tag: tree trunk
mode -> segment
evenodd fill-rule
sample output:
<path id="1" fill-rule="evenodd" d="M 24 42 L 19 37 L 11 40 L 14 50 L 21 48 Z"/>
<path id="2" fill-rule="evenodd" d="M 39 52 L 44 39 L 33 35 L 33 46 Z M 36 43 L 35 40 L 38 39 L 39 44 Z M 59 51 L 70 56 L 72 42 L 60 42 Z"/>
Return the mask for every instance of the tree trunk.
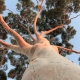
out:
<path id="1" fill-rule="evenodd" d="M 73 63 L 69 60 L 66 58 L 60 55 L 56 52 L 49 46 L 40 45 L 36 45 L 34 49 L 35 50 L 32 50 L 30 63 L 28 67 L 24 73 L 23 76 L 22 80 L 80 80 L 80 67 L 74 63 Z"/>

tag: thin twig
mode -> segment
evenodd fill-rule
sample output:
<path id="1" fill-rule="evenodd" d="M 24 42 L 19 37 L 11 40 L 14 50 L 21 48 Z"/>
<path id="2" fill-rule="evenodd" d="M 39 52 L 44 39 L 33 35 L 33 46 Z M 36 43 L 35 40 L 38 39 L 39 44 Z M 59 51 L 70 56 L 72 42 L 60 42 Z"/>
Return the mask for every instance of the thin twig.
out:
<path id="1" fill-rule="evenodd" d="M 14 12 L 9 9 L 5 9 L 8 10 L 9 10 L 18 20 L 20 24 L 19 25 L 23 27 L 26 31 L 28 31 L 29 34 L 33 41 L 36 40 L 32 35 L 29 29 L 29 25 L 27 29 L 21 24 L 20 19 L 16 16 L 14 15 L 16 14 L 12 13 Z M 27 25 L 27 23 L 24 17 L 23 17 L 26 23 Z M 33 21 L 32 19 L 31 24 Z"/>
<path id="2" fill-rule="evenodd" d="M 71 20 L 78 17 L 79 15 L 80 17 L 80 14 L 70 19 Z"/>
<path id="3" fill-rule="evenodd" d="M 29 35 L 34 42 L 36 40 L 32 35 L 30 31 L 29 27 L 28 25 L 27 30 L 29 34 Z M 25 23 L 26 21 L 26 25 L 27 24 L 26 20 L 23 16 Z M 32 18 L 31 24 L 34 20 Z"/>
<path id="4" fill-rule="evenodd" d="M 14 12 L 9 9 L 5 9 L 11 12 L 18 20 L 20 24 L 18 25 L 22 26 L 27 32 L 27 30 L 22 24 L 20 21 L 20 19 L 13 13 Z"/>

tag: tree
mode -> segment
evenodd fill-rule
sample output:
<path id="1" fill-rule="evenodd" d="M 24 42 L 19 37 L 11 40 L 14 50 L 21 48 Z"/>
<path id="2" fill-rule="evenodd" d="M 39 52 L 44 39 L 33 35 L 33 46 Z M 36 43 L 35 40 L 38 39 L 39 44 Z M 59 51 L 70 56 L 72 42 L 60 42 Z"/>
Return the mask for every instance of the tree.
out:
<path id="1" fill-rule="evenodd" d="M 45 51 L 46 55 L 49 53 L 50 50 L 52 54 L 55 53 L 56 55 L 53 56 L 57 56 L 57 59 L 53 60 L 59 61 L 61 58 L 64 61 L 65 59 L 64 58 L 56 54 L 56 53 L 56 52 L 62 55 L 70 54 L 72 53 L 70 52 L 74 50 L 71 50 L 73 47 L 73 45 L 69 43 L 69 40 L 73 38 L 76 32 L 74 28 L 69 25 L 68 25 L 71 21 L 71 19 L 69 19 L 69 14 L 74 11 L 74 12 L 78 12 L 80 10 L 77 8 L 71 9 L 73 8 L 73 4 L 70 8 L 70 3 L 74 3 L 78 4 L 75 0 L 75 2 L 66 1 L 60 0 L 62 1 L 56 0 L 58 1 L 53 1 L 53 3 L 52 4 L 52 0 L 47 0 L 46 3 L 46 9 L 45 7 L 42 12 L 42 9 L 42 4 L 37 6 L 34 6 L 33 2 L 31 0 L 27 0 L 27 3 L 26 0 L 19 0 L 19 3 L 17 4 L 17 8 L 20 13 L 20 15 L 18 14 L 9 13 L 8 16 L 9 17 L 4 17 L 4 19 L 8 24 L 11 28 L 16 29 L 16 30 L 19 34 L 18 34 L 8 27 L 9 26 L 5 27 L 5 23 L 6 24 L 3 20 L 1 16 L 2 21 L 1 19 L 4 28 L 7 30 L 9 29 L 10 30 L 14 32 L 11 32 L 7 31 L 8 32 L 12 35 L 14 36 L 18 43 L 19 47 L 17 46 L 9 45 L 6 43 L 2 41 L 0 41 L 1 44 L 4 45 L 12 49 L 13 51 L 11 52 L 7 52 L 7 54 L 10 60 L 12 65 L 16 66 L 15 69 L 11 70 L 8 75 L 10 77 L 14 78 L 14 77 L 18 79 L 16 80 L 20 80 L 22 75 L 25 70 L 26 65 L 27 61 L 27 59 L 24 55 L 20 55 L 18 60 L 14 55 L 19 55 L 14 52 L 22 53 L 21 52 L 25 51 L 25 46 L 29 46 L 26 49 L 29 47 L 30 47 L 32 53 L 35 53 L 35 49 L 36 50 L 39 48 L 43 55 L 42 56 L 44 56 L 45 54 L 42 52 Z M 61 34 L 62 42 L 59 42 L 59 40 L 56 36 Z M 40 35 L 37 33 L 36 28 L 36 21 L 37 23 L 37 27 L 39 32 L 42 31 Z M 33 38 L 30 31 L 36 35 L 37 39 Z M 13 38 L 11 38 L 11 42 L 14 44 L 17 44 Z M 39 11 L 35 19 L 34 17 L 36 14 L 36 9 L 39 9 Z M 21 34 L 25 41 L 19 36 L 16 36 L 20 34 Z M 51 55 L 49 54 L 50 56 L 47 57 L 47 56 L 44 57 L 49 59 L 48 60 L 51 58 Z M 25 34 L 28 35 L 28 32 L 31 38 L 25 36 Z M 47 41 L 44 37 L 43 39 L 44 34 L 49 41 Z M 46 46 L 50 48 L 49 51 L 46 50 L 44 49 L 47 49 Z M 32 60 L 35 60 L 35 56 L 34 55 Z M 40 18 L 39 15 L 41 11 L 41 16 Z M 57 45 L 58 46 L 52 46 L 53 44 Z M 42 51 L 40 46 L 43 46 Z M 61 49 L 58 52 L 57 48 Z M 15 50 L 18 48 L 20 49 L 16 51 Z M 39 17 L 39 18 L 37 22 L 37 20 L 38 16 Z M 33 46 L 29 44 L 34 44 Z M 74 52 L 78 53 L 79 52 L 75 51 Z M 66 7 L 61 7 L 61 6 L 65 6 Z M 33 25 L 33 21 L 34 23 L 34 28 Z M 16 49 L 13 49 L 13 47 L 16 48 Z M 63 50 L 67 50 L 68 51 L 63 51 Z M 30 57 L 27 54 L 28 58 Z M 69 64 L 72 64 L 70 61 Z M 78 6 L 80 5 L 76 5 L 74 6 Z M 76 67 L 78 66 L 72 65 Z M 67 64 L 68 62 L 65 61 Z M 7 10 L 11 11 L 8 9 L 7 9 Z M 30 29 L 30 30 L 29 32 L 29 27 Z M 15 32 L 16 34 L 16 35 L 14 34 Z M 51 42 L 52 45 L 50 45 Z M 70 49 L 66 49 L 69 48 L 71 48 Z M 50 67 L 49 64 L 48 67 Z M 71 67 L 70 65 L 69 69 Z M 6 31 L 5 33 L 6 36 Z M 13 46 L 11 47 L 8 46 Z M 60 47 L 63 46 L 65 47 Z M 23 51 L 20 50 L 22 49 Z M 74 69 L 73 67 L 72 70 Z M 53 49 L 51 48 L 53 47 Z M 42 55 L 38 55 L 40 56 Z M 43 61 L 45 61 L 44 59 Z M 77 79 L 78 80 L 78 76 Z M 62 3 L 64 4 L 61 4 Z M 52 28 L 54 29 L 51 29 Z M 52 30 L 49 30 L 50 29 Z M 47 31 L 44 31 L 45 30 Z M 55 32 L 52 32 L 53 31 Z M 50 33 L 51 32 L 53 33 Z M 67 34 L 68 33 L 70 34 Z M 46 34 L 48 35 L 45 35 Z M 50 40 L 50 43 L 49 42 Z M 39 51 L 38 52 L 39 54 Z M 44 67 L 43 68 L 44 70 Z M 66 68 L 67 70 L 67 67 Z M 72 76 L 72 73 L 71 74 Z"/>

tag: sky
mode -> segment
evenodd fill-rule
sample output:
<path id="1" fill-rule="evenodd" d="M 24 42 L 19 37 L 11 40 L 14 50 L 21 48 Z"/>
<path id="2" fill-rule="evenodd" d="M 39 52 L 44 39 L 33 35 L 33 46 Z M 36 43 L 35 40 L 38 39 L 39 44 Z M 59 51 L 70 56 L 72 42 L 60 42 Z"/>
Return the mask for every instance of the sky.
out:
<path id="1" fill-rule="evenodd" d="M 69 42 L 71 43 L 75 46 L 74 47 L 73 49 L 79 51 L 80 51 L 80 16 L 72 20 L 71 25 L 75 27 L 73 28 L 76 29 L 77 33 L 76 34 L 72 40 Z M 6 8 L 11 10 L 15 13 L 17 13 L 16 10 L 16 6 L 15 6 L 18 0 L 5 0 L 6 2 L 5 1 Z M 65 56 L 75 63 L 79 65 L 78 58 L 80 55 L 78 54 L 73 53 L 73 54 Z M 8 15 L 6 14 L 10 11 L 4 11 L 3 15 Z M 80 13 L 76 14 L 72 14 L 71 17 L 73 17 L 79 14 L 80 14 Z M 14 80 L 12 79 L 7 79 L 10 80 Z M 35 1 L 37 0 L 33 0 Z"/>

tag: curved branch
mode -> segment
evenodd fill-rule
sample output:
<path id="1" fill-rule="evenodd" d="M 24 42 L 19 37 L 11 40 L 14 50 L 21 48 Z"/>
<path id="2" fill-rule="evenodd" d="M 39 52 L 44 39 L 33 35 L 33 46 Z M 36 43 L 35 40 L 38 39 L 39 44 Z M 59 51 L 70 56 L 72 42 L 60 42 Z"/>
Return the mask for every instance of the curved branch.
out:
<path id="1" fill-rule="evenodd" d="M 45 0 L 42 0 L 41 5 L 39 5 L 39 10 L 34 20 L 34 32 L 37 38 L 39 38 L 39 35 L 36 29 L 36 23 L 39 16 L 42 10 L 42 5 L 44 1 Z"/>
<path id="2" fill-rule="evenodd" d="M 31 45 L 24 41 L 24 40 L 17 32 L 10 28 L 7 24 L 3 19 L 1 15 L 0 16 L 0 21 L 2 24 L 5 30 L 11 35 L 15 38 L 18 43 L 19 46 L 22 47 L 29 46 Z"/>
<path id="3" fill-rule="evenodd" d="M 53 31 L 59 28 L 65 27 L 64 26 L 64 24 L 61 24 L 61 25 L 54 28 L 50 30 L 46 31 L 42 31 L 40 35 L 43 36 L 46 34 L 48 34 Z"/>
<path id="4" fill-rule="evenodd" d="M 36 29 L 36 23 L 39 16 L 41 12 L 41 9 L 36 16 L 34 22 L 34 32 L 37 38 L 38 38 L 39 35 Z"/>

